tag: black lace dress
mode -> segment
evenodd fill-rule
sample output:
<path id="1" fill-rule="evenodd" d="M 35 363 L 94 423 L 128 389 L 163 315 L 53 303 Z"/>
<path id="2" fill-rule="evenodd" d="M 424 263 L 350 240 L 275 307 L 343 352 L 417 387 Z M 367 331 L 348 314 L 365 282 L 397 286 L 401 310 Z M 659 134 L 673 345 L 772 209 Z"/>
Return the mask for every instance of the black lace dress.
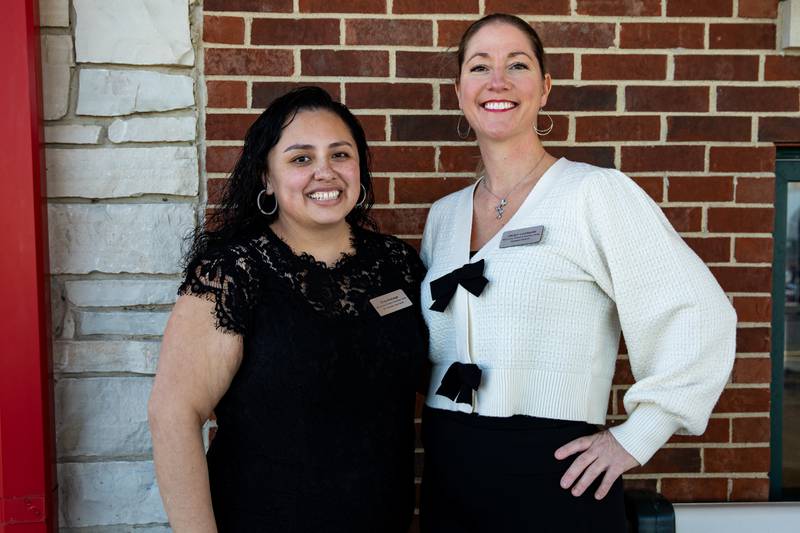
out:
<path id="1" fill-rule="evenodd" d="M 243 361 L 229 388 L 215 409 L 218 429 L 207 455 L 215 516 L 220 532 L 407 532 L 414 509 L 414 415 L 415 393 L 420 370 L 427 356 L 427 333 L 419 311 L 419 284 L 425 272 L 416 252 L 401 240 L 361 229 L 353 229 L 354 254 L 345 255 L 331 268 L 305 254 L 298 256 L 269 229 L 264 235 L 205 256 L 191 263 L 179 293 L 197 295 L 215 301 L 217 327 L 244 337 Z M 401 288 L 414 305 L 380 317 L 369 300 Z"/>

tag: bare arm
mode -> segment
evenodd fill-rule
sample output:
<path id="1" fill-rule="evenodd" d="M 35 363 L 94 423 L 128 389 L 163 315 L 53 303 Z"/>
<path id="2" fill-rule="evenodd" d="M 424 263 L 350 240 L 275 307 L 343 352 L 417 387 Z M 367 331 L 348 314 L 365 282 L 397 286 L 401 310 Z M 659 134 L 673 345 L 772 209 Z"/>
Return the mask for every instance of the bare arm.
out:
<path id="1" fill-rule="evenodd" d="M 148 406 L 148 412 L 152 436 L 155 467 L 164 506 L 174 532 L 204 533 L 217 531 L 212 508 L 207 467 L 201 433 L 202 426 L 231 383 L 242 359 L 242 337 L 215 329 L 213 303 L 194 296 L 181 296 L 176 303 L 168 322 L 163 339 L 157 373 Z"/>

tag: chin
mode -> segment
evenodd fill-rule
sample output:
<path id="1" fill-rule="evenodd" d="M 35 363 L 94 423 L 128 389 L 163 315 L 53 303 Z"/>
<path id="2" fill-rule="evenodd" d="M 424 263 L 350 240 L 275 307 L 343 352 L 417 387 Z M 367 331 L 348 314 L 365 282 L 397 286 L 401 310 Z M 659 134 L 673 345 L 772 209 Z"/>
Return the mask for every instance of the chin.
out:
<path id="1" fill-rule="evenodd" d="M 312 215 L 311 219 L 313 223 L 319 226 L 324 226 L 329 227 L 338 225 L 346 222 L 345 219 L 350 210 L 333 213 L 321 213 Z"/>

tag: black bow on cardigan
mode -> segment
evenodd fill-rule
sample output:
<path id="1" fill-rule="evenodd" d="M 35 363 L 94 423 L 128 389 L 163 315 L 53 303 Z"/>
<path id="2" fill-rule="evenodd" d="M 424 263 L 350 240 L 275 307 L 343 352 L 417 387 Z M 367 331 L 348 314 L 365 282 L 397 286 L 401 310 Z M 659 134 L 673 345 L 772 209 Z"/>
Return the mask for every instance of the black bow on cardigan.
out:
<path id="1" fill-rule="evenodd" d="M 482 371 L 476 364 L 468 363 L 454 362 L 448 369 L 443 378 L 440 386 L 437 390 L 435 394 L 445 396 L 458 403 L 472 404 L 472 390 L 477 391 L 481 381 Z"/>
<path id="2" fill-rule="evenodd" d="M 475 296 L 479 296 L 482 292 L 488 281 L 483 275 L 484 269 L 484 260 L 482 259 L 474 263 L 468 263 L 437 279 L 432 281 L 430 285 L 431 294 L 434 301 L 429 309 L 440 312 L 444 312 L 456 291 L 459 284 Z"/>

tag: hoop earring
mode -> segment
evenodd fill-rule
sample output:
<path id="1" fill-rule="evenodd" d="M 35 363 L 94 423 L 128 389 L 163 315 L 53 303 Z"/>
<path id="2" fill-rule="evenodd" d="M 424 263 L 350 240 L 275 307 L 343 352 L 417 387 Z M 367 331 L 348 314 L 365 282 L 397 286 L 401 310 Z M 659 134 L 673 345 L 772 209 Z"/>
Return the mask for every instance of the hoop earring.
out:
<path id="1" fill-rule="evenodd" d="M 363 198 L 359 195 L 359 199 L 355 205 L 355 206 L 359 208 L 363 207 L 364 203 L 366 202 L 368 193 L 364 185 L 362 183 L 360 186 L 363 194 Z"/>
<path id="2" fill-rule="evenodd" d="M 535 132 L 540 136 L 544 136 L 548 134 L 553 130 L 554 126 L 554 122 L 551 116 L 547 112 L 543 112 L 545 116 L 549 119 L 550 123 L 549 126 L 543 129 L 538 129 L 538 125 L 535 121 L 533 128 Z"/>
<path id="3" fill-rule="evenodd" d="M 275 204 L 271 211 L 265 211 L 261 206 L 261 196 L 266 193 L 266 189 L 262 189 L 259 193 L 256 199 L 257 208 L 262 214 L 266 216 L 270 216 L 275 214 L 278 208 L 278 203 L 276 198 L 274 194 L 272 195 L 267 194 L 267 196 L 273 197 Z"/>
<path id="4" fill-rule="evenodd" d="M 467 129 L 466 133 L 462 133 L 462 120 L 464 117 L 464 115 L 459 115 L 456 130 L 458 135 L 460 139 L 465 140 L 468 138 L 471 132 L 471 127 L 468 121 L 467 123 Z"/>

